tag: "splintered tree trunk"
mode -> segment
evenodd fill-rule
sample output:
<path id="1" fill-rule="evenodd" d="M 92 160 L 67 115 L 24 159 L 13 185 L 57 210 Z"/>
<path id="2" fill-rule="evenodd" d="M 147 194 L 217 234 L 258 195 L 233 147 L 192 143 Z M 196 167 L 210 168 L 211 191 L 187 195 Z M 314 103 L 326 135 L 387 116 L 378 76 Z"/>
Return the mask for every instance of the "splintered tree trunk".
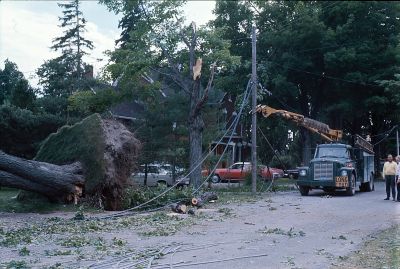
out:
<path id="1" fill-rule="evenodd" d="M 85 182 L 81 164 L 78 162 L 68 165 L 56 165 L 42 162 L 27 160 L 6 154 L 0 151 L 0 186 L 3 186 L 15 188 L 36 192 L 46 196 L 52 200 L 56 201 L 71 194 L 74 195 L 77 191 L 77 187 L 82 188 Z"/>
<path id="2" fill-rule="evenodd" d="M 192 92 L 191 101 L 189 121 L 189 129 L 190 151 L 190 158 L 189 156 L 190 164 L 190 171 L 193 171 L 190 175 L 190 181 L 196 189 L 200 186 L 202 177 L 201 176 L 201 172 L 202 166 L 198 163 L 201 161 L 202 153 L 202 135 L 204 127 L 204 122 L 202 118 L 201 111 L 201 107 L 199 107 L 199 103 L 201 98 L 200 87 L 200 79 L 198 79 L 193 82 L 193 88 Z"/>

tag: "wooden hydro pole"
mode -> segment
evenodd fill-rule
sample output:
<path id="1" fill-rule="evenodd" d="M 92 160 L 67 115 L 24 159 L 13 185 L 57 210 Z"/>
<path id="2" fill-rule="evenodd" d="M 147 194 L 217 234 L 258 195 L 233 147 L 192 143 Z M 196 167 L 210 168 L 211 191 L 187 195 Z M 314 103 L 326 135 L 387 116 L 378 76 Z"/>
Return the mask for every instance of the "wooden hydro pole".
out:
<path id="1" fill-rule="evenodd" d="M 252 138 L 251 137 L 252 152 L 252 156 L 251 160 L 252 166 L 252 193 L 256 195 L 257 169 L 257 153 L 256 134 L 257 126 L 256 128 L 257 120 L 256 116 L 257 96 L 257 90 L 256 55 L 256 28 L 253 24 L 252 31 L 252 87 L 252 128 L 251 132 Z"/>

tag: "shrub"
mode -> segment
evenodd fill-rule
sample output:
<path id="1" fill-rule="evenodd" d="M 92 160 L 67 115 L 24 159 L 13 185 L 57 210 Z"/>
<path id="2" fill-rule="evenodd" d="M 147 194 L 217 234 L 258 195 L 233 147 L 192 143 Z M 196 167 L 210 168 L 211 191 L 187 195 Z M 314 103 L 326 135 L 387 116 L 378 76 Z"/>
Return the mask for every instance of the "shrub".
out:
<path id="1" fill-rule="evenodd" d="M 131 187 L 126 189 L 124 194 L 123 201 L 123 206 L 125 209 L 134 207 L 144 203 L 158 196 L 165 191 L 168 187 L 162 184 L 161 184 L 156 187 Z M 188 199 L 192 198 L 192 188 L 185 188 L 181 189 L 173 188 L 164 195 L 161 196 L 144 208 L 153 208 L 163 206 L 171 202 Z"/>

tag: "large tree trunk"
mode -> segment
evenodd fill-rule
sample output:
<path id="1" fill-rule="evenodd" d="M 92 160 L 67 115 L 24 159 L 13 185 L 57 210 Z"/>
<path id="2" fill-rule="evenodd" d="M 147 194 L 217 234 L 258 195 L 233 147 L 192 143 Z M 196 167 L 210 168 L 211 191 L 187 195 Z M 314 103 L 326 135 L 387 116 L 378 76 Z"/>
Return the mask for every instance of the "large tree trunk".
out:
<path id="1" fill-rule="evenodd" d="M 202 118 L 201 111 L 201 107 L 199 107 L 200 93 L 200 78 L 193 82 L 193 91 L 192 91 L 189 121 L 189 129 L 190 151 L 189 157 L 190 165 L 190 171 L 193 171 L 190 175 L 190 181 L 197 189 L 201 184 L 201 172 L 202 166 L 198 164 L 201 160 L 202 154 L 202 135 L 204 127 L 204 122 Z"/>
<path id="2" fill-rule="evenodd" d="M 202 116 L 198 116 L 189 124 L 190 130 L 189 134 L 190 138 L 190 171 L 194 171 L 190 175 L 190 181 L 197 189 L 201 183 L 201 172 L 202 166 L 198 164 L 201 160 L 202 154 L 202 134 L 204 126 L 204 123 L 201 117 Z"/>
<path id="3" fill-rule="evenodd" d="M 68 195 L 80 195 L 76 192 L 83 188 L 85 181 L 82 174 L 83 172 L 81 164 L 77 162 L 69 165 L 64 165 L 60 166 L 42 162 L 27 160 L 6 154 L 0 151 L 0 186 L 10 187 L 39 193 L 46 196 L 52 200 L 57 201 L 65 199 Z"/>

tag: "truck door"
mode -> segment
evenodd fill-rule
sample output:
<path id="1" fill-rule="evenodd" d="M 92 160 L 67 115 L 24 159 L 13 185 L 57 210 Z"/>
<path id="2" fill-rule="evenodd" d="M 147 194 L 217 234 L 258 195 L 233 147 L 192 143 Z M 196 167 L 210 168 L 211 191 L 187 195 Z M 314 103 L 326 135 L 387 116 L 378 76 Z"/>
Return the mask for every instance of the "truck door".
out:
<path id="1" fill-rule="evenodd" d="M 363 161 L 364 165 L 363 170 L 364 178 L 364 182 L 370 181 L 370 177 L 374 171 L 374 155 L 366 152 L 363 152 Z"/>
<path id="2" fill-rule="evenodd" d="M 352 158 L 355 162 L 355 166 L 357 174 L 357 180 L 363 182 L 364 176 L 363 178 L 364 173 L 363 168 L 364 167 L 363 151 L 357 148 L 355 148 L 354 151 L 354 155 Z"/>

